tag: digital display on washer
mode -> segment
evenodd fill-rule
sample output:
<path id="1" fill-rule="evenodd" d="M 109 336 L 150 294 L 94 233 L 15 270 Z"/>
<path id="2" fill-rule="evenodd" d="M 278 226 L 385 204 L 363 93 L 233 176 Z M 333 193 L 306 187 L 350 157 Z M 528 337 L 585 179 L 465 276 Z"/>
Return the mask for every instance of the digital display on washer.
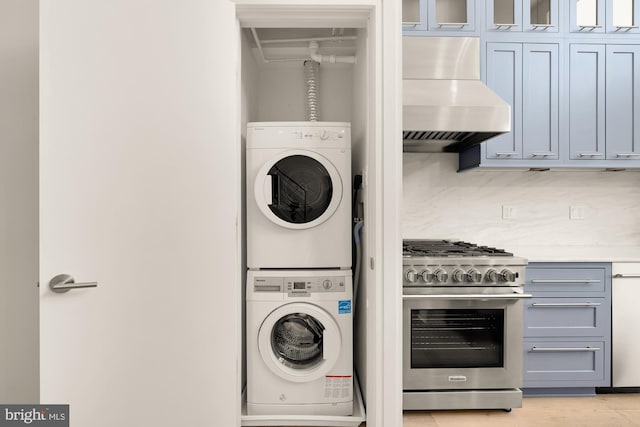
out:
<path id="1" fill-rule="evenodd" d="M 296 290 L 306 290 L 305 282 L 294 282 L 293 285 L 293 289 Z"/>

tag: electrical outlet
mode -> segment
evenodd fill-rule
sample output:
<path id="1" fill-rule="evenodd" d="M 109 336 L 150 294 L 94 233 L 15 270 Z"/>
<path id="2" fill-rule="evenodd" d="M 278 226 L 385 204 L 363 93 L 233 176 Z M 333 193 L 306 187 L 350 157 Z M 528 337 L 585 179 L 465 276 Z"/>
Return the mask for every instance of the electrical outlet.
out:
<path id="1" fill-rule="evenodd" d="M 503 220 L 514 219 L 517 217 L 517 211 L 515 207 L 516 206 L 503 205 L 502 208 L 502 218 Z"/>
<path id="2" fill-rule="evenodd" d="M 585 219 L 586 207 L 584 206 L 570 206 L 570 214 L 569 216 L 570 220 L 583 220 Z"/>

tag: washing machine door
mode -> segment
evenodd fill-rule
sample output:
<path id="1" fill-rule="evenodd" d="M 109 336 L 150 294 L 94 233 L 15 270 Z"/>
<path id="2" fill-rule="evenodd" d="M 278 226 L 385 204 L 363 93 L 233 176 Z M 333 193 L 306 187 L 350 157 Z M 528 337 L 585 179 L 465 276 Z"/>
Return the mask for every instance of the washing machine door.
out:
<path id="1" fill-rule="evenodd" d="M 306 382 L 313 381 L 326 375 L 335 365 L 341 352 L 342 343 L 340 330 L 335 320 L 323 309 L 314 305 L 306 303 L 292 303 L 280 307 L 269 314 L 262 323 L 258 336 L 258 348 L 263 361 L 273 373 L 284 379 L 294 382 Z"/>
<path id="2" fill-rule="evenodd" d="M 292 229 L 308 229 L 323 223 L 332 216 L 337 209 L 342 199 L 342 180 L 339 173 L 335 167 L 327 158 L 316 152 L 304 150 L 290 150 L 276 157 L 265 163 L 257 174 L 254 186 L 255 199 L 260 210 L 269 220 L 281 226 Z"/>

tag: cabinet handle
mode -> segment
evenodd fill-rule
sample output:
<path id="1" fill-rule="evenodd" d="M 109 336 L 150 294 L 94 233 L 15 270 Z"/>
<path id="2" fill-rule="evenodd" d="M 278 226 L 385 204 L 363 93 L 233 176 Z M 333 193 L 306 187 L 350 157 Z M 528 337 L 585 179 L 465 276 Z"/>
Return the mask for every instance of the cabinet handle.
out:
<path id="1" fill-rule="evenodd" d="M 537 152 L 535 153 L 531 153 L 531 156 L 536 157 L 541 157 L 554 156 L 557 154 L 553 152 Z"/>
<path id="2" fill-rule="evenodd" d="M 592 279 L 586 279 L 582 280 L 578 279 L 564 279 L 566 280 L 558 279 L 549 279 L 551 280 L 543 279 L 532 279 L 530 283 L 549 284 L 555 283 L 574 284 L 581 284 L 596 283 L 600 283 L 600 280 Z"/>
<path id="3" fill-rule="evenodd" d="M 591 31 L 595 29 L 602 28 L 602 25 L 579 25 L 580 29 L 578 30 L 581 31 L 585 29 L 587 29 L 591 30 Z"/>
<path id="4" fill-rule="evenodd" d="M 558 348 L 550 347 L 552 348 L 546 347 L 539 347 L 533 346 L 531 349 L 532 352 L 593 352 L 600 351 L 602 348 L 594 347 L 573 348 L 569 347 L 556 347 Z"/>
<path id="5" fill-rule="evenodd" d="M 555 25 L 549 24 L 531 24 L 531 27 L 535 29 L 541 28 L 545 30 L 549 28 L 551 28 L 555 27 Z"/>
<path id="6" fill-rule="evenodd" d="M 617 157 L 639 157 L 640 155 L 640 153 L 619 153 L 618 152 Z"/>
<path id="7" fill-rule="evenodd" d="M 436 23 L 440 28 L 445 27 L 461 27 L 461 28 L 469 25 L 469 23 L 467 22 L 460 23 L 446 22 L 441 22 L 443 23 L 437 22 L 439 23 Z"/>
<path id="8" fill-rule="evenodd" d="M 581 153 L 580 152 L 579 157 L 604 157 L 605 155 L 606 154 L 594 153 Z"/>
<path id="9" fill-rule="evenodd" d="M 514 27 L 518 27 L 518 25 L 514 23 L 496 23 L 494 24 L 496 28 L 506 27 L 510 28 Z"/>
<path id="10" fill-rule="evenodd" d="M 640 278 L 640 275 L 634 274 L 626 275 L 628 274 L 616 274 L 611 277 L 616 278 Z"/>
<path id="11" fill-rule="evenodd" d="M 616 26 L 616 31 L 623 30 L 623 29 L 626 30 L 636 29 L 640 27 L 633 25 L 629 25 L 631 26 Z"/>
<path id="12" fill-rule="evenodd" d="M 517 155 L 520 153 L 516 152 L 496 152 L 495 155 L 498 156 L 512 156 Z"/>
<path id="13" fill-rule="evenodd" d="M 533 303 L 532 306 L 539 307 L 592 307 L 599 306 L 602 304 L 600 303 L 595 303 L 587 302 L 585 303 Z"/>

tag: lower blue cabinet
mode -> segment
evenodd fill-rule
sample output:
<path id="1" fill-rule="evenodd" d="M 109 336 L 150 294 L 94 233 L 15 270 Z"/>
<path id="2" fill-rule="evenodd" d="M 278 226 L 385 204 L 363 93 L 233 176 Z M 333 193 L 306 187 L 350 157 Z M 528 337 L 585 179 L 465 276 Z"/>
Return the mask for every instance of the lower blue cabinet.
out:
<path id="1" fill-rule="evenodd" d="M 611 357 L 611 263 L 530 263 L 527 269 L 525 290 L 535 297 L 525 303 L 523 362 L 523 387 L 525 395 L 582 395 L 595 393 L 595 387 L 610 387 Z"/>

